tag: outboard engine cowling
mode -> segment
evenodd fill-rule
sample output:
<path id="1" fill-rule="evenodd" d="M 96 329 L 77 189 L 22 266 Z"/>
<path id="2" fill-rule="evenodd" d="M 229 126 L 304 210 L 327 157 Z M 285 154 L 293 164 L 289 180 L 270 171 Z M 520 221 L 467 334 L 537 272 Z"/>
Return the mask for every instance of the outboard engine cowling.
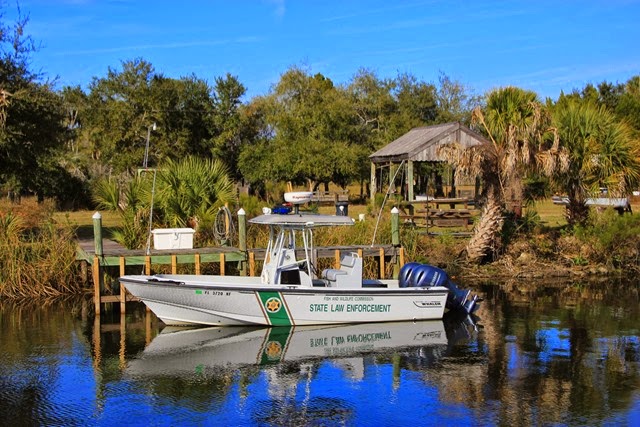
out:
<path id="1" fill-rule="evenodd" d="M 457 285 L 450 280 L 447 273 L 441 269 L 430 265 L 413 262 L 404 265 L 400 271 L 399 278 L 399 287 L 422 287 L 443 286 L 448 289 L 448 295 L 446 304 L 446 308 L 450 310 L 461 310 L 471 315 L 478 307 L 477 303 L 479 302 L 477 295 L 471 296 L 471 291 L 458 288 Z"/>
<path id="2" fill-rule="evenodd" d="M 410 283 L 411 275 L 413 274 L 413 270 L 418 267 L 424 265 L 416 262 L 411 262 L 404 265 L 401 269 L 399 275 L 399 287 L 403 288 L 406 287 L 412 286 Z"/>
<path id="3" fill-rule="evenodd" d="M 448 274 L 442 269 L 426 264 L 420 264 L 418 267 L 414 268 L 410 280 L 410 286 L 417 287 L 446 286 L 449 282 Z"/>

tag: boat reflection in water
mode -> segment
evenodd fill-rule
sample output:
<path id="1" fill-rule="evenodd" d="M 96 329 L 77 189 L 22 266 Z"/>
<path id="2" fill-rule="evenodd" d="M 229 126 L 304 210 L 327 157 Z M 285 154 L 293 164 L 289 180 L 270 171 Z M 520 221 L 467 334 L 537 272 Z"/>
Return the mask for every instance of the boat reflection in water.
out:
<path id="1" fill-rule="evenodd" d="M 452 339 L 457 334 L 468 335 L 469 331 L 475 331 L 476 325 L 469 315 L 457 319 L 445 317 L 445 321 L 439 320 L 415 322 L 376 323 L 333 326 L 326 325 L 295 327 L 213 327 L 190 329 L 167 327 L 154 339 L 140 355 L 128 363 L 128 374 L 134 376 L 188 376 L 194 373 L 203 374 L 209 369 L 217 372 L 221 368 L 240 368 L 244 366 L 261 366 L 276 365 L 281 363 L 331 359 L 342 359 L 348 364 L 344 367 L 356 377 L 362 376 L 363 364 L 362 356 L 385 354 L 416 350 L 424 357 L 436 359 L 446 351 L 449 342 L 447 331 Z"/>

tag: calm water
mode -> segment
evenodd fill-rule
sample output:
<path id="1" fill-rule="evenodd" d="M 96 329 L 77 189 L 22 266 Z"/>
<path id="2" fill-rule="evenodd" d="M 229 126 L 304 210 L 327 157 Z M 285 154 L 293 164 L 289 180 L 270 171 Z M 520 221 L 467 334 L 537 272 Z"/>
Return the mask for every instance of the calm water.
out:
<path id="1" fill-rule="evenodd" d="M 640 286 L 636 283 L 607 282 L 598 284 L 551 285 L 519 283 L 477 286 L 476 290 L 486 298 L 476 320 L 448 318 L 434 322 L 367 325 L 320 328 L 213 328 L 169 330 L 136 304 L 130 306 L 124 323 L 118 315 L 104 314 L 98 323 L 89 315 L 90 302 L 72 301 L 33 305 L 0 304 L 0 425 L 167 425 L 640 425 Z"/>

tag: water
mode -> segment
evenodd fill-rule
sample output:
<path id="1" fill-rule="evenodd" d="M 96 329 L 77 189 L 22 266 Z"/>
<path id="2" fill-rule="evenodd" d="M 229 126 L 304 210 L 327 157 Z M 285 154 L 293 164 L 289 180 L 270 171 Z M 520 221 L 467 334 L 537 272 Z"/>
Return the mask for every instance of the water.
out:
<path id="1" fill-rule="evenodd" d="M 90 315 L 90 301 L 71 301 L 32 305 L 0 304 L 0 425 L 160 425 L 513 425 L 640 425 L 640 285 L 614 282 L 562 285 L 517 282 L 510 284 L 477 286 L 476 290 L 485 298 L 477 320 L 449 318 L 434 322 L 345 326 L 329 328 L 245 328 L 163 329 L 160 322 L 138 305 L 130 305 L 124 323 L 118 315 L 104 314 L 98 323 Z"/>

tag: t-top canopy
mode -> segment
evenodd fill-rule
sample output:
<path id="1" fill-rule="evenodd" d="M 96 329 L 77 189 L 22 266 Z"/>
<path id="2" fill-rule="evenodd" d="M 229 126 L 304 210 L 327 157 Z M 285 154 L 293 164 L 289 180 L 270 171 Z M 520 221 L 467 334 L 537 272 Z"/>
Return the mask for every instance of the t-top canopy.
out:
<path id="1" fill-rule="evenodd" d="M 354 221 L 350 217 L 344 216 L 313 214 L 295 214 L 283 215 L 272 214 L 268 215 L 261 215 L 249 220 L 250 223 L 274 226 L 304 226 L 309 228 L 323 226 L 336 226 L 353 225 Z"/>

